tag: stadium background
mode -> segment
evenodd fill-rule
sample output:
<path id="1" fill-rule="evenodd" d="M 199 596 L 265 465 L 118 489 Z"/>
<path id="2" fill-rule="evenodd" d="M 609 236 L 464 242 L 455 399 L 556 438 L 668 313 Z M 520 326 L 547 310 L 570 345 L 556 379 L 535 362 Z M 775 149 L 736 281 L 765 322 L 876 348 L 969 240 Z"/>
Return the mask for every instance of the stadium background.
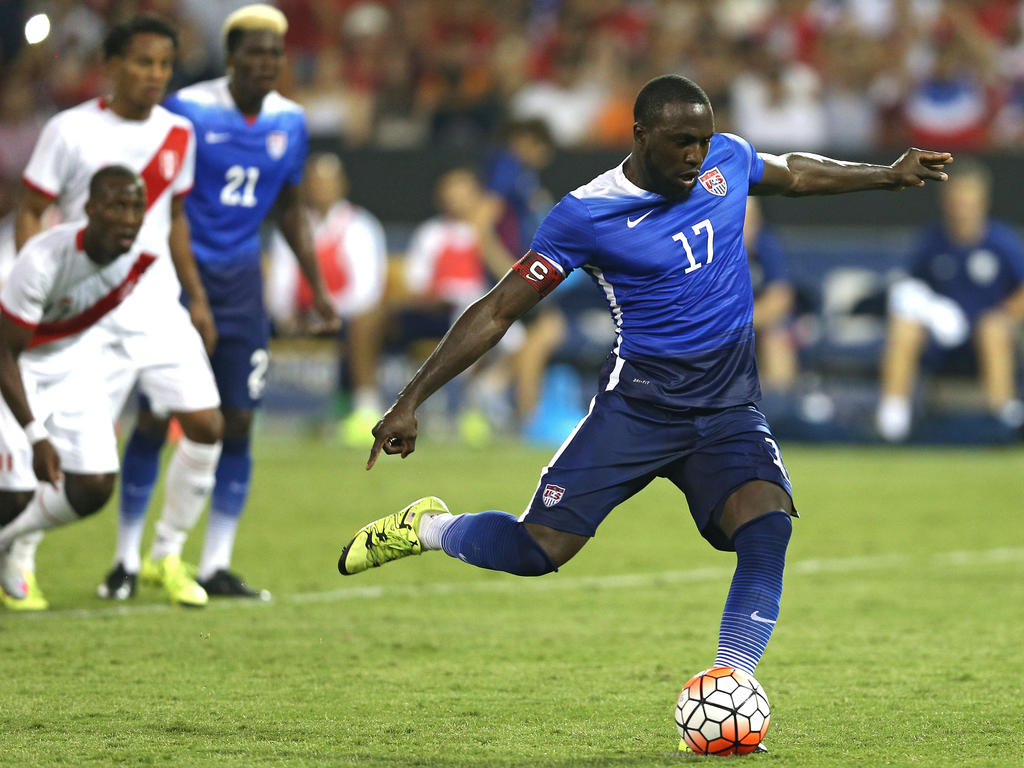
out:
<path id="1" fill-rule="evenodd" d="M 260 433 L 252 494 L 234 560 L 241 573 L 276 596 L 271 604 L 218 603 L 203 611 L 182 611 L 153 588 L 117 607 L 93 597 L 114 540 L 115 508 L 47 537 L 40 551 L 39 576 L 53 609 L 32 616 L 0 611 L 0 762 L 5 766 L 509 766 L 680 766 L 671 711 L 681 684 L 709 660 L 733 562 L 696 536 L 676 488 L 658 481 L 609 517 L 597 538 L 559 574 L 532 581 L 475 569 L 436 555 L 341 582 L 333 567 L 340 547 L 357 526 L 428 492 L 440 494 L 455 510 L 522 509 L 551 450 L 505 443 L 490 451 L 422 440 L 415 456 L 362 471 L 366 451 L 295 436 L 293 430 Z M 411 226 L 432 213 L 432 181 L 454 161 L 478 162 L 518 92 L 543 78 L 563 51 L 585 58 L 576 92 L 597 86 L 619 97 L 614 141 L 586 133 L 563 145 L 543 178 L 555 198 L 624 156 L 631 93 L 649 74 L 681 70 L 708 86 L 724 126 L 737 130 L 740 74 L 759 77 L 763 69 L 745 56 L 763 45 L 779 54 L 782 69 L 818 86 L 807 109 L 832 116 L 819 144 L 793 133 L 791 146 L 889 162 L 915 135 L 904 109 L 954 32 L 974 54 L 963 81 L 973 125 L 987 130 L 934 141 L 943 148 L 979 154 L 996 175 L 996 214 L 1019 227 L 1024 62 L 1018 2 L 941 3 L 922 0 L 635 2 L 319 2 L 280 3 L 293 20 L 288 94 L 325 93 L 339 119 L 317 145 L 340 148 L 353 180 L 353 197 L 385 220 L 391 251 L 400 254 Z M 997 768 L 1024 765 L 1020 734 L 1024 561 L 1019 450 L 805 446 L 787 440 L 784 451 L 803 515 L 789 553 L 783 616 L 758 675 L 773 703 L 769 761 L 780 768 L 940 765 Z M 181 25 L 184 49 L 177 85 L 220 72 L 217 29 L 236 1 L 0 3 L 0 160 L 4 241 L 21 169 L 46 116 L 102 91 L 99 42 L 110 20 L 142 10 L 159 11 Z M 907 194 L 768 201 L 768 217 L 783 233 L 794 275 L 814 298 L 837 269 L 867 267 L 870 279 L 858 282 L 869 299 L 902 261 L 913 230 L 936 216 L 934 188 Z M 872 404 L 880 315 L 848 311 L 832 319 L 818 311 L 818 325 L 833 334 L 804 350 L 805 388 L 832 394 L 856 415 Z M 283 425 L 322 423 L 333 370 L 324 343 L 292 340 L 278 347 L 269 408 Z M 25 21 L 45 10 L 53 23 L 45 42 L 25 44 Z M 195 559 L 201 539 L 198 529 L 184 554 Z M 637 527 L 658 533 L 638 543 Z"/>
<path id="2" fill-rule="evenodd" d="M 435 214 L 433 186 L 440 173 L 456 165 L 479 166 L 508 118 L 538 116 L 550 123 L 559 149 L 541 179 L 554 200 L 621 159 L 629 147 L 632 96 L 650 76 L 671 71 L 687 74 L 709 90 L 720 130 L 736 131 L 764 151 L 807 150 L 853 159 L 889 163 L 908 144 L 979 157 L 995 174 L 994 216 L 1019 226 L 1018 180 L 1024 168 L 1024 10 L 1018 0 L 521 0 L 496 4 L 478 0 L 281 0 L 291 25 L 286 39 L 289 63 L 281 90 L 307 107 L 314 148 L 340 153 L 351 181 L 351 198 L 379 217 L 386 227 L 389 253 L 399 259 L 414 225 Z M 932 187 L 914 195 L 857 194 L 840 199 L 765 200 L 766 221 L 781 235 L 799 298 L 793 333 L 800 345 L 801 378 L 787 399 L 764 404 L 780 435 L 812 440 L 869 440 L 883 330 L 886 285 L 904 267 L 916 228 L 937 219 L 936 191 Z M 0 247 L 10 259 L 11 206 L 17 198 L 20 173 L 45 118 L 104 90 L 100 44 L 108 22 L 141 11 L 158 13 L 177 23 L 182 47 L 172 89 L 222 72 L 220 22 L 241 0 L 38 2 L 23 0 L 0 5 Z M 330 410 L 335 368 L 331 344 L 274 343 L 265 424 L 322 426 Z M 927 442 L 991 442 L 1010 438 L 976 417 L 985 408 L 969 371 L 926 379 L 922 399 L 934 417 L 916 437 Z M 569 400 L 589 399 L 595 370 L 609 347 L 609 327 L 600 324 L 566 342 L 552 363 L 570 365 L 570 386 L 559 388 Z M 399 385 L 415 361 L 392 359 L 381 368 L 385 398 Z"/>

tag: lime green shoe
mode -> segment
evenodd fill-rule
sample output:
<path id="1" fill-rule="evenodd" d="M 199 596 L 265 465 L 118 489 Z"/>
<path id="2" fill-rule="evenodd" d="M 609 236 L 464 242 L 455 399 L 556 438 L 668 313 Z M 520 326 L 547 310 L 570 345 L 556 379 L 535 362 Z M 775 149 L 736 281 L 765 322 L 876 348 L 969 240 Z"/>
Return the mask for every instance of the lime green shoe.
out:
<path id="1" fill-rule="evenodd" d="M 376 411 L 364 409 L 354 411 L 342 420 L 338 427 L 338 437 L 343 444 L 349 447 L 364 447 L 369 448 L 373 443 L 372 430 L 380 419 L 380 415 Z"/>
<path id="2" fill-rule="evenodd" d="M 22 574 L 26 589 L 26 594 L 24 598 L 18 599 L 11 597 L 5 593 L 0 592 L 3 604 L 8 610 L 21 611 L 43 611 L 49 609 L 49 603 L 38 584 L 34 571 L 23 569 Z"/>
<path id="3" fill-rule="evenodd" d="M 463 412 L 458 421 L 458 431 L 460 439 L 466 444 L 472 447 L 481 447 L 490 443 L 493 438 L 493 430 L 487 418 L 481 411 L 471 409 Z"/>
<path id="4" fill-rule="evenodd" d="M 179 555 L 169 555 L 158 560 L 153 560 L 147 557 L 143 560 L 140 575 L 143 582 L 153 586 L 158 586 L 165 589 L 172 603 L 193 607 L 202 607 L 208 603 L 208 596 L 205 590 L 196 582 L 194 569 L 183 563 Z"/>
<path id="5" fill-rule="evenodd" d="M 422 550 L 419 539 L 419 528 L 424 515 L 447 513 L 448 509 L 444 502 L 436 497 L 428 496 L 414 502 L 399 512 L 389 515 L 364 526 L 355 533 L 353 539 L 344 547 L 338 562 L 338 571 L 344 575 L 351 575 L 409 555 L 419 555 Z"/>

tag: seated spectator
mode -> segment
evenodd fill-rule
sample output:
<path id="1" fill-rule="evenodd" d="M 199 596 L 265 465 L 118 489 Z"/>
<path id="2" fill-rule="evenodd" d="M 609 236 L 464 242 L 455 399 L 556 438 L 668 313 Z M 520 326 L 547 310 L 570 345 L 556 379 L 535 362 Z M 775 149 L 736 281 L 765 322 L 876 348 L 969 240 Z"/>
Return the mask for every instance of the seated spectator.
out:
<path id="1" fill-rule="evenodd" d="M 499 238 L 495 226 L 502 209 L 501 200 L 485 191 L 474 172 L 467 168 L 455 168 L 442 175 L 437 184 L 437 201 L 440 214 L 420 224 L 413 232 L 404 263 L 405 286 L 407 290 L 406 307 L 399 318 L 402 341 L 406 343 L 420 339 L 438 340 L 447 330 L 452 321 L 508 271 L 515 259 Z M 491 356 L 471 372 L 467 402 L 470 411 L 463 415 L 460 427 L 464 438 L 472 442 L 489 433 L 482 411 L 509 410 L 502 400 L 513 372 L 512 356 L 521 347 L 524 333 L 521 325 L 516 324 Z M 508 414 L 491 414 L 492 421 L 506 419 Z M 455 401 L 461 400 L 461 392 L 455 391 Z"/>
<path id="2" fill-rule="evenodd" d="M 911 432 L 911 396 L 922 358 L 933 364 L 968 351 L 971 340 L 988 409 L 1009 428 L 1017 428 L 1024 422 L 1024 406 L 1018 398 L 1015 382 L 1015 330 L 1024 313 L 1024 243 L 1010 227 L 988 218 L 991 179 L 986 167 L 961 159 L 941 193 L 942 221 L 925 229 L 913 257 L 910 277 L 893 285 L 889 298 L 889 322 L 882 362 L 881 397 L 875 423 L 882 438 L 891 441 L 905 440 Z"/>
<path id="3" fill-rule="evenodd" d="M 747 251 L 754 297 L 753 319 L 757 343 L 757 362 L 762 388 L 768 392 L 787 392 L 795 384 L 798 371 L 797 351 L 790 325 L 795 301 L 795 291 L 788 277 L 784 253 L 778 240 L 764 225 L 760 203 L 757 198 L 749 197 L 744 225 L 744 243 Z"/>
<path id="4" fill-rule="evenodd" d="M 341 427 L 342 439 L 360 444 L 369 440 L 370 430 L 382 412 L 377 383 L 377 361 L 380 348 L 381 308 L 387 268 L 384 230 L 372 213 L 347 201 L 348 183 L 340 160 L 333 154 L 312 155 L 307 164 L 304 187 L 319 268 L 342 323 L 338 341 L 338 393 L 341 412 L 348 414 Z M 312 313 L 312 291 L 299 271 L 297 263 L 280 233 L 275 233 L 271 248 L 271 265 L 266 304 L 279 330 L 294 330 L 309 324 Z"/>
<path id="5" fill-rule="evenodd" d="M 497 236 L 494 224 L 501 211 L 500 201 L 485 192 L 473 171 L 467 168 L 456 168 L 442 175 L 436 186 L 439 215 L 419 225 L 413 232 L 405 262 L 406 285 L 411 295 L 417 297 L 421 303 L 445 307 L 452 320 L 478 298 L 512 266 L 513 258 Z"/>

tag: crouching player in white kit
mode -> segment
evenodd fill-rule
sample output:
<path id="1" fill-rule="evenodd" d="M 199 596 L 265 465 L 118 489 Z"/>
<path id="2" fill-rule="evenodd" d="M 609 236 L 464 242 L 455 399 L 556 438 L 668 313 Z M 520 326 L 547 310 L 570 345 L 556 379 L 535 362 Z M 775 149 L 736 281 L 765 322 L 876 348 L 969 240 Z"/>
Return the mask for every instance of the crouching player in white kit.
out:
<path id="1" fill-rule="evenodd" d="M 178 38 L 174 29 L 159 18 L 140 16 L 113 27 L 103 42 L 112 88 L 109 98 L 94 99 L 55 115 L 46 124 L 22 177 L 28 189 L 17 213 L 16 238 L 19 246 L 40 230 L 44 209 L 56 202 L 65 221 L 81 218 L 90 177 L 104 165 L 123 164 L 139 173 L 146 187 L 146 211 L 137 241 L 157 258 L 122 304 L 101 320 L 98 329 L 107 332 L 106 350 L 115 362 L 108 370 L 107 392 L 113 413 L 117 414 L 136 382 L 160 413 L 176 414 L 184 433 L 168 468 L 166 498 L 149 559 L 140 563 L 139 540 L 118 543 L 125 548 L 123 577 L 101 585 L 101 596 L 134 592 L 136 576 L 164 587 L 173 603 L 206 605 L 207 595 L 181 562 L 180 554 L 187 535 L 209 499 L 220 454 L 223 425 L 216 385 L 198 331 L 212 349 L 217 334 L 191 250 L 183 200 L 194 181 L 195 138 L 191 123 L 159 106 L 172 72 Z M 34 571 L 34 544 L 23 539 L 15 546 L 14 556 L 24 570 Z M 187 312 L 178 301 L 183 287 L 190 301 Z"/>
<path id="2" fill-rule="evenodd" d="M 118 467 L 117 444 L 105 389 L 106 368 L 94 325 L 123 301 L 156 258 L 135 242 L 145 214 L 146 194 L 142 179 L 128 167 L 114 165 L 102 169 L 92 177 L 85 209 L 89 223 L 65 223 L 31 239 L 24 247 L 0 295 L 0 483 L 0 582 L 9 608 L 45 608 L 29 596 L 26 575 L 7 551 L 17 536 L 70 523 L 99 511 L 110 497 Z"/>

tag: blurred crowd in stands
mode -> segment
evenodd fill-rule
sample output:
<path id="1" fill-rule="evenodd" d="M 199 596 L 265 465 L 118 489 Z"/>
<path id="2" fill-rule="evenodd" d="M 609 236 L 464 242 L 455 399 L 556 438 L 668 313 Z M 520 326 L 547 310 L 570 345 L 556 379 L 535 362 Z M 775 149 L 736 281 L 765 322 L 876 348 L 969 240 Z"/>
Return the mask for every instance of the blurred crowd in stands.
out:
<path id="1" fill-rule="evenodd" d="M 666 71 L 688 75 L 708 90 L 720 129 L 740 133 L 762 151 L 817 150 L 851 158 L 916 145 L 968 154 L 1024 151 L 1024 2 L 1020 0 L 368 0 L 277 0 L 289 20 L 287 70 L 280 89 L 305 107 L 313 140 L 340 149 L 476 149 L 480 166 L 451 169 L 436 180 L 437 216 L 398 241 L 373 213 L 348 203 L 345 173 L 334 154 L 312 156 L 306 188 L 321 264 L 346 323 L 339 344 L 339 385 L 348 392 L 346 410 L 362 415 L 350 434 L 363 437 L 381 409 L 376 370 L 390 340 L 427 343 L 414 357 L 422 359 L 456 313 L 497 280 L 524 249 L 554 197 L 541 186 L 539 173 L 560 150 L 627 149 L 631 141 L 632 101 L 643 82 Z M 887 343 L 882 351 L 882 324 L 870 350 L 872 376 L 883 374 L 874 434 L 898 441 L 910 435 L 917 367 L 933 368 L 938 357 L 927 341 L 977 354 L 986 410 L 1015 431 L 1024 419 L 1013 362 L 1024 305 L 1024 246 L 1011 230 L 990 241 L 988 179 L 976 170 L 969 226 L 931 226 L 946 239 L 917 252 L 911 287 L 890 298 Z M 179 60 L 171 90 L 224 73 L 220 25 L 244 0 L 7 0 L 0 9 L 0 252 L 25 162 L 48 116 L 104 92 L 101 41 L 110 23 L 143 11 L 170 19 L 180 31 Z M 587 287 L 560 289 L 464 387 L 471 393 L 512 392 L 509 420 L 521 427 L 550 427 L 556 419 L 542 409 L 558 383 L 545 378 L 548 364 L 593 346 L 605 353 L 611 333 L 605 309 L 596 325 L 585 321 L 600 302 Z M 801 336 L 792 322 L 799 303 L 779 243 L 753 206 L 747 223 L 763 381 L 768 395 L 797 391 Z M 303 313 L 303 287 L 280 243 L 271 241 L 270 304 L 279 330 L 287 335 Z M 827 420 L 835 408 L 820 398 L 802 400 Z M 879 318 L 889 284 L 879 275 Z"/>
<path id="2" fill-rule="evenodd" d="M 1024 147 L 1024 10 L 1019 0 L 503 0 L 277 0 L 291 22 L 287 38 L 291 65 L 283 90 L 306 106 L 314 136 L 339 136 L 345 146 L 415 147 L 486 142 L 506 118 L 540 117 L 549 123 L 558 147 L 627 146 L 630 136 L 632 99 L 640 84 L 658 73 L 677 72 L 694 78 L 710 93 L 721 127 L 742 134 L 764 151 L 793 147 L 857 150 L 913 144 L 969 150 Z M 172 88 L 221 73 L 220 23 L 242 0 L 10 0 L 0 5 L 0 112 L 0 176 L 16 175 L 44 117 L 99 93 L 104 79 L 99 44 L 109 21 L 142 11 L 158 13 L 178 24 L 182 39 L 180 63 Z M 34 45 L 25 43 L 24 20 L 45 11 L 52 27 L 48 38 Z"/>

